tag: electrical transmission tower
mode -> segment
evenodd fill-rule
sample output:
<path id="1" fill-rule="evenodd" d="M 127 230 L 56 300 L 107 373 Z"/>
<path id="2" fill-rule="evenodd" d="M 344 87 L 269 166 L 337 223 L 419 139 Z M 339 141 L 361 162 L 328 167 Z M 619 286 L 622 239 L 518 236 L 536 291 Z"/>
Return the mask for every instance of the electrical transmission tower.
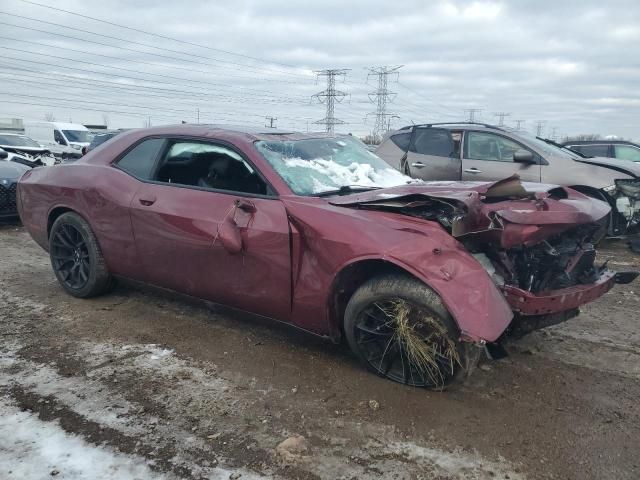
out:
<path id="1" fill-rule="evenodd" d="M 536 135 L 537 137 L 541 137 L 543 133 L 544 127 L 544 126 L 546 122 L 542 120 L 538 120 L 536 126 Z"/>
<path id="2" fill-rule="evenodd" d="M 276 119 L 278 118 L 270 116 L 266 116 L 265 119 L 268 123 L 265 123 L 265 127 L 270 128 L 276 128 L 276 124 L 274 123 L 278 120 Z"/>
<path id="3" fill-rule="evenodd" d="M 468 121 L 472 123 L 474 123 L 476 119 L 476 114 L 478 114 L 483 110 L 481 109 L 474 108 L 470 109 L 466 109 L 465 112 L 469 114 Z"/>
<path id="4" fill-rule="evenodd" d="M 552 130 L 551 136 L 551 140 L 556 141 L 557 139 L 557 127 L 553 127 Z"/>
<path id="5" fill-rule="evenodd" d="M 336 78 L 340 77 L 344 78 L 350 69 L 327 69 L 315 72 L 318 78 L 322 77 L 326 77 L 326 89 L 312 96 L 312 99 L 316 99 L 321 103 L 326 103 L 326 113 L 324 118 L 313 123 L 318 124 L 326 125 L 326 132 L 333 134 L 335 130 L 335 125 L 344 124 L 344 121 L 335 118 L 335 103 L 341 103 L 348 94 L 335 88 Z"/>
<path id="6" fill-rule="evenodd" d="M 367 115 L 375 115 L 375 124 L 371 135 L 377 140 L 381 140 L 382 136 L 390 129 L 391 122 L 393 118 L 399 118 L 397 115 L 387 112 L 387 105 L 392 102 L 397 93 L 388 90 L 388 82 L 389 76 L 395 76 L 396 82 L 400 73 L 398 71 L 403 65 L 398 66 L 390 66 L 370 67 L 367 79 L 372 76 L 377 76 L 377 89 L 369 94 L 369 98 L 372 103 L 376 104 L 376 111 Z"/>
<path id="7" fill-rule="evenodd" d="M 493 114 L 499 118 L 499 121 L 498 125 L 500 126 L 504 126 L 504 121 L 505 117 L 507 117 L 511 115 L 511 113 L 503 112 L 498 112 Z"/>
<path id="8" fill-rule="evenodd" d="M 517 130 L 521 130 L 521 126 L 525 121 L 526 120 L 518 119 L 520 120 L 515 120 Z"/>

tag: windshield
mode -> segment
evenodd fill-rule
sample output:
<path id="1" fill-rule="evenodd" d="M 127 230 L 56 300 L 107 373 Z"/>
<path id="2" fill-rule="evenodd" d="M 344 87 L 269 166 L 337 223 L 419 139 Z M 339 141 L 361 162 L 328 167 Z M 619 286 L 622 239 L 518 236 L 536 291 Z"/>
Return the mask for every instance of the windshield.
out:
<path id="1" fill-rule="evenodd" d="M 338 138 L 324 138 L 289 141 L 256 141 L 256 148 L 274 168 L 296 194 L 303 195 L 314 195 L 338 190 L 342 187 L 390 187 L 410 183 L 412 179 L 395 170 L 365 147 L 361 142 L 351 137 L 342 137 Z"/>
<path id="2" fill-rule="evenodd" d="M 89 132 L 80 130 L 61 130 L 69 142 L 84 143 L 89 143 Z"/>
<path id="3" fill-rule="evenodd" d="M 19 135 L 0 135 L 0 145 L 8 146 L 21 147 L 27 147 L 42 148 L 39 144 L 30 138 L 25 136 Z"/>
<path id="4" fill-rule="evenodd" d="M 543 140 L 532 135 L 527 134 L 520 131 L 511 132 L 514 136 L 518 136 L 525 142 L 549 155 L 556 155 L 574 159 L 580 159 L 584 157 L 568 149 L 564 148 L 548 143 Z"/>

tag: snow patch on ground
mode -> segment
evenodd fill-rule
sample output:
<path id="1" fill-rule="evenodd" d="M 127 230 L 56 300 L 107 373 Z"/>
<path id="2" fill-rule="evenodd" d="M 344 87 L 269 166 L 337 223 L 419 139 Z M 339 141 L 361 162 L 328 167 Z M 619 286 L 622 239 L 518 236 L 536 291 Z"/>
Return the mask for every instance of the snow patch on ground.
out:
<path id="1" fill-rule="evenodd" d="M 172 477 L 152 471 L 147 461 L 142 458 L 122 454 L 103 447 L 98 447 L 88 443 L 80 437 L 66 433 L 57 422 L 43 422 L 33 413 L 21 411 L 0 398 L 0 478 L 8 480 L 40 480 L 46 478 L 57 478 L 67 480 L 84 480 L 89 479 L 112 480 L 164 480 Z"/>

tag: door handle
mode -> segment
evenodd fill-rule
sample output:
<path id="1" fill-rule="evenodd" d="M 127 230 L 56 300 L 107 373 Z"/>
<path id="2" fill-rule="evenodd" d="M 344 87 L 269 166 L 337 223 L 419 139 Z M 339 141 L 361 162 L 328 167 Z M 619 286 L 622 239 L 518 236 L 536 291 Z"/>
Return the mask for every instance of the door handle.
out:
<path id="1" fill-rule="evenodd" d="M 482 173 L 482 171 L 474 167 L 470 167 L 472 168 L 465 169 L 464 172 L 466 173 L 470 173 L 475 174 Z"/>
<path id="2" fill-rule="evenodd" d="M 253 213 L 257 210 L 255 204 L 247 200 L 241 199 L 237 199 L 235 202 L 236 209 L 237 208 L 247 213 Z"/>
<path id="3" fill-rule="evenodd" d="M 139 203 L 144 206 L 150 206 L 154 204 L 156 200 L 156 198 L 155 196 L 151 196 L 149 197 L 139 197 Z"/>
<path id="4" fill-rule="evenodd" d="M 414 162 L 416 163 L 412 163 L 411 166 L 417 168 L 421 168 L 426 167 L 424 166 L 426 165 L 421 162 Z"/>

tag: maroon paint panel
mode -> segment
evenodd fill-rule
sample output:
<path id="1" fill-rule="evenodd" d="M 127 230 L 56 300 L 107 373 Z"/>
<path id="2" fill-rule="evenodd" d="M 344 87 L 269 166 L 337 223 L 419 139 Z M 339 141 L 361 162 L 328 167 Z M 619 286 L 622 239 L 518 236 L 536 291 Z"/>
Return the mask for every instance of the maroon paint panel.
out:
<path id="1" fill-rule="evenodd" d="M 289 320 L 291 308 L 291 288 L 288 221 L 282 202 L 276 199 L 251 198 L 244 200 L 255 205 L 255 213 L 247 213 L 234 205 L 242 196 L 157 184 L 144 184 L 133 198 L 131 205 L 131 218 L 138 253 L 143 269 L 144 281 L 153 284 L 285 321 Z M 223 244 L 219 228 L 228 228 L 229 219 L 233 219 L 242 243 L 242 251 L 236 254 Z M 144 205 L 141 200 L 155 198 L 154 204 Z"/>
<path id="2" fill-rule="evenodd" d="M 363 211 L 333 206 L 316 198 L 293 197 L 284 200 L 288 212 L 302 240 L 302 254 L 295 279 L 292 319 L 294 323 L 317 332 L 326 330 L 328 305 L 332 300 L 332 284 L 339 272 L 358 261 L 380 259 L 391 263 L 414 275 L 437 292 L 465 335 L 471 338 L 492 341 L 498 338 L 511 321 L 513 315 L 503 296 L 482 267 L 461 245 L 436 223 L 380 211 Z"/>

